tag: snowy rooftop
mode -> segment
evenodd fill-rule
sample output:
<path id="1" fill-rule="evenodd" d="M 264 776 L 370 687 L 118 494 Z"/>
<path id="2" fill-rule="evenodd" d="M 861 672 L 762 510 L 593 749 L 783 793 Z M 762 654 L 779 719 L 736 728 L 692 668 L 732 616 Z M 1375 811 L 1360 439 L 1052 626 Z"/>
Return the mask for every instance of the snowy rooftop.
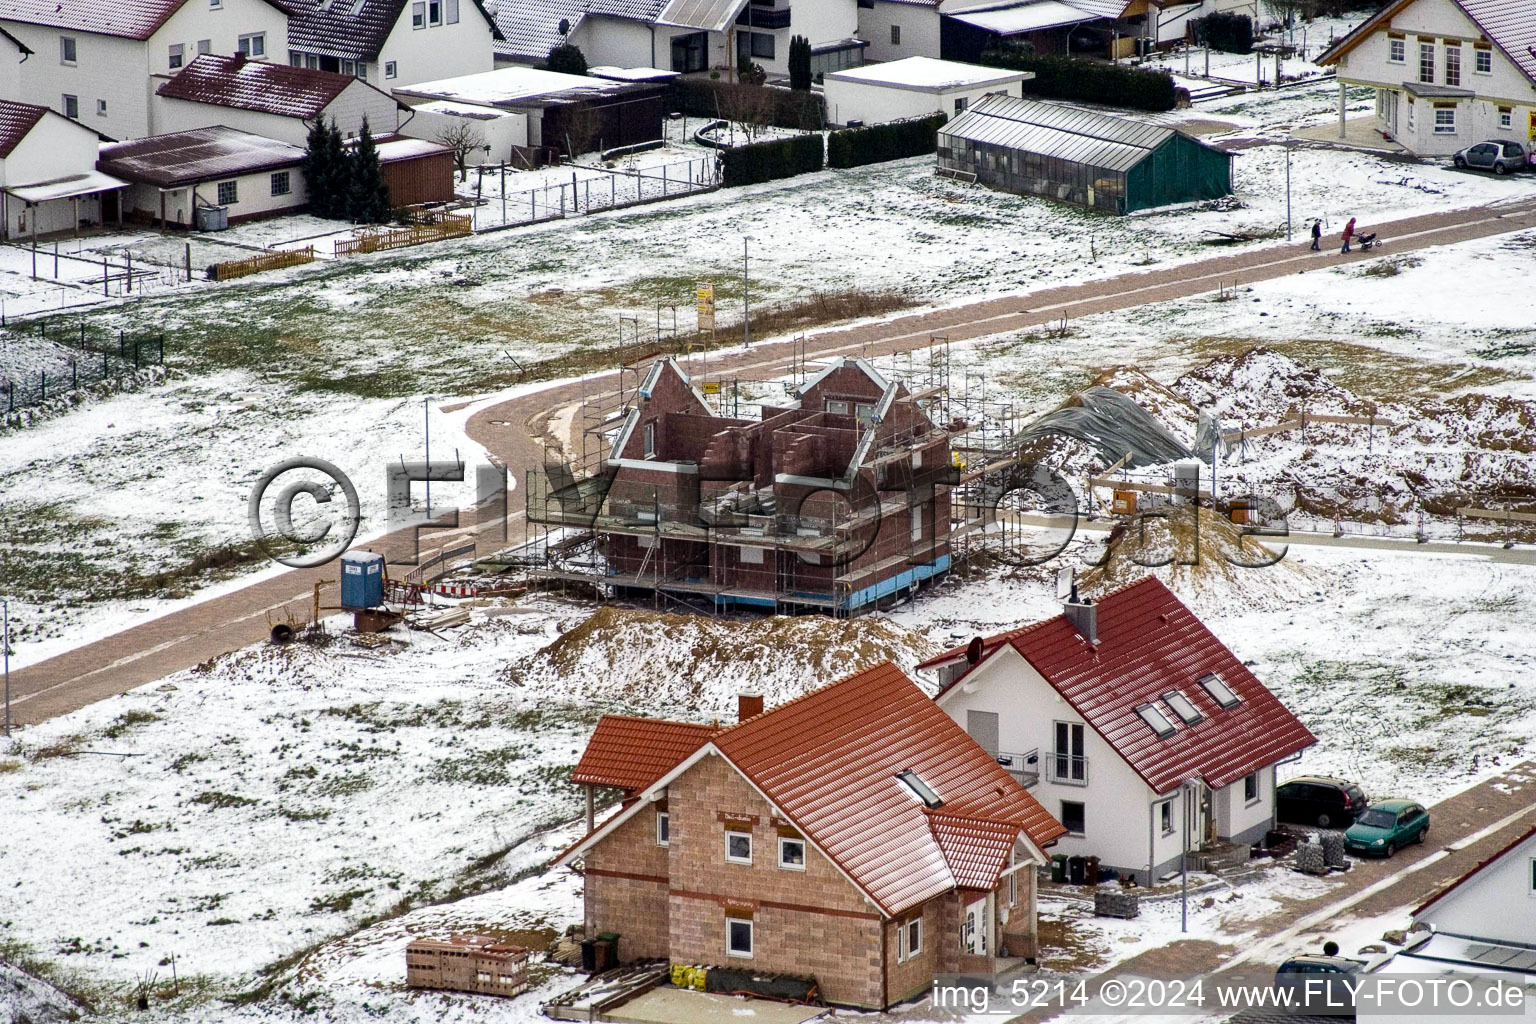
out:
<path id="1" fill-rule="evenodd" d="M 396 95 L 402 97 L 426 97 L 492 106 L 542 105 L 541 101 L 564 102 L 619 92 L 634 88 L 634 84 L 521 67 L 507 67 L 492 71 L 416 84 L 395 90 Z"/>
<path id="2" fill-rule="evenodd" d="M 481 105 L 441 100 L 418 104 L 413 110 L 483 120 L 493 120 L 501 118 L 526 116 L 520 113 Z"/>
<path id="3" fill-rule="evenodd" d="M 969 25 L 1004 36 L 1014 35 L 1093 20 L 1103 16 L 1103 14 L 1056 0 L 1039 0 L 1020 6 L 954 14 L 954 18 Z"/>
<path id="4" fill-rule="evenodd" d="M 453 152 L 450 148 L 436 142 L 406 137 L 394 137 L 377 142 L 377 151 L 380 162 L 387 163 Z"/>
<path id="5" fill-rule="evenodd" d="M 915 56 L 891 62 L 876 64 L 830 73 L 825 76 L 828 80 L 852 82 L 934 92 L 952 88 L 994 84 L 1003 84 L 1026 80 L 1034 76 L 1029 72 L 1018 72 L 920 56 Z"/>
<path id="6" fill-rule="evenodd" d="M 626 68 L 614 66 L 589 67 L 588 72 L 593 77 L 617 81 L 668 81 L 680 77 L 680 73 L 651 67 L 640 67 Z"/>
<path id="7" fill-rule="evenodd" d="M 114 177 L 166 187 L 177 187 L 210 179 L 298 165 L 304 157 L 304 150 L 284 142 L 222 126 L 214 126 L 101 146 L 98 167 Z"/>

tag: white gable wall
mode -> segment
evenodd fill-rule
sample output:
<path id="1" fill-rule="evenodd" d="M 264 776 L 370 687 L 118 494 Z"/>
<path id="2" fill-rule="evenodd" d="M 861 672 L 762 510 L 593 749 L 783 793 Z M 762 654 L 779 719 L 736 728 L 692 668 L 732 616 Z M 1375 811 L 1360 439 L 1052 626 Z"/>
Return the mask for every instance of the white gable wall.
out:
<path id="1" fill-rule="evenodd" d="M 0 35 L 0 97 L 21 97 L 21 68 L 23 55 L 21 50 L 10 40 Z"/>
<path id="2" fill-rule="evenodd" d="M 572 42 L 581 48 L 589 66 L 654 67 L 666 70 L 671 68 L 670 31 L 662 27 L 653 27 L 643 22 L 588 15 L 572 36 Z"/>
<path id="3" fill-rule="evenodd" d="M 472 0 L 457 0 L 458 22 L 413 28 L 413 3 L 406 2 L 399 19 L 381 48 L 377 64 L 368 66 L 367 78 L 387 91 L 392 88 L 493 70 L 495 65 L 492 27 Z M 385 74 L 389 63 L 394 63 L 395 74 L 392 78 Z M 444 0 L 445 12 L 454 0 Z"/>
<path id="4" fill-rule="evenodd" d="M 864 56 L 868 62 L 885 62 L 913 56 L 940 57 L 940 15 L 937 8 L 888 0 L 874 0 L 873 7 L 858 10 L 858 36 L 870 42 Z M 899 27 L 900 43 L 892 43 L 892 26 Z"/>
<path id="5" fill-rule="evenodd" d="M 44 106 L 66 114 L 64 95 L 77 97 L 79 121 L 117 141 L 143 136 L 148 130 L 148 43 L 105 35 L 65 31 L 1 20 L 0 25 L 35 52 L 19 69 L 19 92 L 6 98 Z M 72 66 L 62 63 L 61 38 L 65 35 L 75 40 L 76 60 Z M 106 101 L 106 114 L 98 113 L 98 101 Z"/>
<path id="6" fill-rule="evenodd" d="M 925 116 L 940 112 L 952 116 L 959 112 L 956 105 L 960 101 L 968 107 L 990 92 L 1000 92 L 1015 97 L 1022 97 L 1022 83 L 1016 82 L 975 85 L 959 85 L 939 91 L 925 91 L 898 88 L 877 83 L 841 80 L 828 75 L 824 84 L 828 119 L 835 124 L 845 124 L 854 118 L 872 124 Z"/>
<path id="7" fill-rule="evenodd" d="M 1536 936 L 1536 889 L 1533 885 L 1533 862 L 1536 858 L 1536 836 L 1531 836 L 1417 916 L 1414 921 L 1432 923 L 1436 930 L 1489 940 L 1530 944 Z"/>
<path id="8" fill-rule="evenodd" d="M 1177 829 L 1182 817 L 1175 806 L 1175 834 L 1165 838 L 1154 824 L 1154 802 L 1161 802 L 1141 778 L 1011 646 L 1005 646 L 939 698 L 939 706 L 965 729 L 971 710 L 998 714 L 998 750 L 1021 755 L 1038 749 L 1040 780 L 1029 792 L 1055 817 L 1062 820 L 1062 801 L 1085 803 L 1085 833 L 1062 837 L 1049 852 L 1053 854 L 1099 856 L 1103 865 L 1135 872 L 1140 882 L 1146 883 L 1149 870 L 1180 854 L 1181 842 Z M 1084 751 L 1088 759 L 1087 786 L 1050 781 L 1047 760 L 1055 745 L 1055 722 L 1084 723 Z"/>
<path id="9" fill-rule="evenodd" d="M 190 101 L 156 95 L 152 107 L 152 134 L 164 134 L 220 125 L 305 147 L 310 125 L 300 118 L 238 108 Z M 396 131 L 400 117 L 395 99 L 355 79 L 323 112 L 326 121 L 335 120 L 345 138 L 356 137 L 365 115 L 375 137 Z"/>
<path id="10" fill-rule="evenodd" d="M 513 162 L 512 149 L 526 147 L 528 143 L 528 116 L 523 112 L 497 111 L 494 118 L 479 118 L 416 108 L 404 117 L 400 132 L 408 137 L 439 142 L 445 133 L 467 123 L 481 140 L 480 146 L 489 145 L 492 151 L 487 155 L 482 148 L 473 149 L 467 155 L 466 163 L 471 166 L 489 163 Z"/>
<path id="11" fill-rule="evenodd" d="M 200 42 L 207 41 L 210 53 L 226 55 L 238 52 L 240 36 L 258 34 L 263 36 L 264 56 L 252 58 L 274 63 L 286 63 L 288 50 L 287 17 L 273 5 L 262 0 L 220 0 L 220 7 L 214 8 L 210 0 L 188 0 L 148 41 L 149 74 L 156 75 L 176 73 L 170 66 L 170 50 L 173 45 L 183 46 L 183 67 L 195 58 Z"/>
<path id="12" fill-rule="evenodd" d="M 1496 46 L 1492 50 L 1492 68 L 1489 74 L 1476 73 L 1476 44 L 1485 41 L 1477 27 L 1451 0 L 1416 0 L 1359 42 L 1338 63 L 1338 79 L 1349 84 L 1376 86 L 1380 92 L 1377 115 L 1386 131 L 1416 154 L 1444 156 L 1484 139 L 1528 140 L 1532 133 L 1531 117 L 1536 114 L 1536 86 Z M 1413 101 L 1413 125 L 1409 127 L 1409 99 L 1403 84 L 1419 82 L 1420 42 L 1435 46 L 1435 85 L 1446 85 L 1446 53 L 1448 40 L 1460 43 L 1461 65 L 1460 88 L 1474 92 L 1477 98 L 1459 100 L 1420 98 Z M 1456 132 L 1434 132 L 1434 103 L 1455 103 Z M 1390 61 L 1389 31 L 1404 34 L 1404 61 Z M 1499 106 L 1510 107 L 1510 128 L 1501 127 Z"/>
<path id="13" fill-rule="evenodd" d="M 94 170 L 99 148 L 99 139 L 95 133 L 51 111 L 44 115 L 6 158 L 0 160 L 0 185 L 15 187 L 46 182 Z M 30 208 L 14 197 L 6 197 L 3 233 L 6 238 L 24 237 L 35 231 L 40 234 L 73 229 L 77 209 L 81 218 L 98 221 L 100 217 L 100 198 L 94 195 L 80 198 L 78 205 L 72 199 L 56 200 Z"/>

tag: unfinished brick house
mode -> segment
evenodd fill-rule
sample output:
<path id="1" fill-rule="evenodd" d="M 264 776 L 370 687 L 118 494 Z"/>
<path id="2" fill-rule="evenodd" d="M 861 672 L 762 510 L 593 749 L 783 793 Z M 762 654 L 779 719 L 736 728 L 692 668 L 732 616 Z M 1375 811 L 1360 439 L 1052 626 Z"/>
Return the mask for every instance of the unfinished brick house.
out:
<path id="1" fill-rule="evenodd" d="M 1036 869 L 1063 828 L 992 758 L 895 666 L 885 662 L 764 712 L 761 697 L 742 696 L 739 723 L 724 727 L 615 716 L 602 718 L 572 778 L 587 786 L 618 786 L 626 794 L 619 810 L 558 858 L 584 875 L 586 933 L 617 932 L 622 960 L 653 959 L 813 976 L 821 998 L 832 1004 L 881 1010 L 927 991 L 936 973 L 1005 970 L 1036 955 Z"/>
<path id="2" fill-rule="evenodd" d="M 955 477 L 949 424 L 936 424 L 922 406 L 938 389 L 915 395 L 899 382 L 889 382 L 864 360 L 836 358 L 792 393 L 790 402 L 762 405 L 757 418 L 722 417 L 674 359 L 655 361 L 623 406 L 600 425 L 605 452 L 601 466 L 582 479 L 568 467 L 550 467 L 528 478 L 528 520 L 563 531 L 540 575 L 598 582 L 616 592 L 649 591 L 713 609 L 742 605 L 845 615 L 908 592 L 950 568 L 951 486 Z M 556 559 L 579 549 L 584 556 Z"/>

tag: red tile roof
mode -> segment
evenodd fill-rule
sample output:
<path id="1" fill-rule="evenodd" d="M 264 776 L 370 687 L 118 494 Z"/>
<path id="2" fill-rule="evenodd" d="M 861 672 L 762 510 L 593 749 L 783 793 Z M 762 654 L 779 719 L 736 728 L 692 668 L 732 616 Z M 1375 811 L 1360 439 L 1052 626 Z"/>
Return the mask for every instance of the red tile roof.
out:
<path id="1" fill-rule="evenodd" d="M 991 889 L 1007 864 L 1018 834 L 1018 826 L 933 812 L 929 816 L 930 830 L 960 888 Z"/>
<path id="2" fill-rule="evenodd" d="M 49 108 L 5 100 L 0 100 L 0 160 L 8 156 L 47 112 Z"/>
<path id="3" fill-rule="evenodd" d="M 288 36 L 290 47 L 303 52 L 354 60 L 377 61 L 386 40 L 407 11 L 407 0 L 361 0 L 357 3 L 328 0 L 281 0 L 289 13 Z M 494 39 L 501 38 L 496 22 L 486 10 L 482 0 L 467 0 L 460 17 L 480 16 L 488 23 Z"/>
<path id="4" fill-rule="evenodd" d="M 1415 909 L 1411 916 L 1416 917 L 1487 868 L 1536 835 L 1536 825 L 1528 830 L 1488 858 L 1477 865 Z"/>
<path id="5" fill-rule="evenodd" d="M 941 814 L 980 819 L 1025 832 L 1038 848 L 1065 834 L 1065 829 L 1016 781 L 895 665 L 885 662 L 774 708 L 716 735 L 714 745 L 888 914 L 894 915 L 962 884 L 954 868 L 972 885 L 981 881 L 969 845 L 959 866 L 950 864 L 930 822 L 930 812 L 895 776 L 900 771 L 913 771 L 943 799 Z"/>
<path id="6" fill-rule="evenodd" d="M 173 78 L 157 88 L 157 94 L 163 97 L 247 110 L 307 120 L 315 119 L 356 80 L 351 76 L 317 70 L 253 61 L 237 55 L 198 55 Z"/>
<path id="7" fill-rule="evenodd" d="M 572 776 L 572 782 L 619 787 L 626 790 L 638 790 L 656 781 L 700 748 L 717 729 L 712 726 L 664 720 L 605 714 L 600 720 Z"/>
<path id="8" fill-rule="evenodd" d="M 185 4 L 188 0 L 0 0 L 0 19 L 41 26 L 141 40 L 146 40 Z M 283 10 L 277 3 L 267 0 L 270 6 Z"/>
<path id="9" fill-rule="evenodd" d="M 1216 789 L 1316 743 L 1315 737 L 1170 590 L 1153 575 L 1097 599 L 1099 645 L 1089 644 L 1063 615 L 984 641 L 985 659 L 1005 643 L 1011 645 L 1158 794 L 1168 792 L 1184 781 L 1197 778 Z M 1242 701 L 1230 710 L 1223 708 L 1198 682 L 1208 674 L 1217 674 Z M 1174 689 L 1183 692 L 1204 718 L 1187 726 L 1161 698 Z M 1150 702 L 1177 727 L 1171 737 L 1159 738 L 1136 711 Z M 965 648 L 957 648 L 924 663 L 924 667 L 963 656 Z"/>
<path id="10" fill-rule="evenodd" d="M 169 188 L 246 174 L 299 167 L 305 155 L 305 150 L 290 144 L 222 126 L 213 126 L 101 146 L 96 169 L 127 181 Z"/>

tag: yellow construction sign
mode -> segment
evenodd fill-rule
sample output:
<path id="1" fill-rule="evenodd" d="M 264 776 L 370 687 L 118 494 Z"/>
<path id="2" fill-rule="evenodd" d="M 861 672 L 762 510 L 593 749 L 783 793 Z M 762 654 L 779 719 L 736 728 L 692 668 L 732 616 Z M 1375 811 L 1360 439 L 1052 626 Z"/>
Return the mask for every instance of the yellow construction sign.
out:
<path id="1" fill-rule="evenodd" d="M 708 395 L 719 395 L 721 390 L 720 382 L 716 381 L 710 382 L 703 382 L 702 387 L 703 394 Z"/>
<path id="2" fill-rule="evenodd" d="M 699 282 L 696 286 L 696 297 L 698 320 L 698 331 L 713 331 L 715 327 L 715 297 L 712 283 Z"/>

